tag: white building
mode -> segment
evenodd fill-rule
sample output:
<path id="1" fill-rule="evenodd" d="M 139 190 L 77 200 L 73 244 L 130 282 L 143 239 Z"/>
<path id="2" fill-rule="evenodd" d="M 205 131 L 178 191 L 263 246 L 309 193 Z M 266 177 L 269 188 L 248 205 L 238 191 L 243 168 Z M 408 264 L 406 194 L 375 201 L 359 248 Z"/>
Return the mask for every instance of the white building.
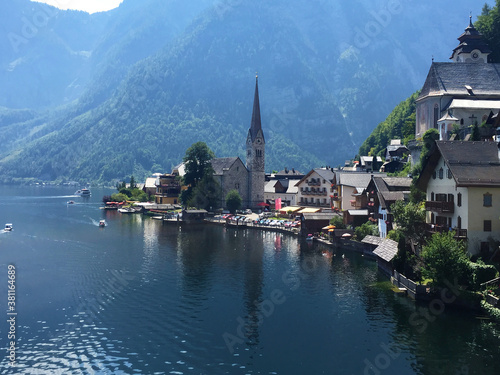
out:
<path id="1" fill-rule="evenodd" d="M 500 241 L 500 162 L 497 142 L 488 142 L 438 141 L 431 153 L 418 181 L 418 187 L 426 191 L 427 231 L 432 232 L 455 230 L 457 238 L 466 239 L 469 253 L 474 254 L 482 253 L 486 255 L 496 250 L 495 241 Z"/>

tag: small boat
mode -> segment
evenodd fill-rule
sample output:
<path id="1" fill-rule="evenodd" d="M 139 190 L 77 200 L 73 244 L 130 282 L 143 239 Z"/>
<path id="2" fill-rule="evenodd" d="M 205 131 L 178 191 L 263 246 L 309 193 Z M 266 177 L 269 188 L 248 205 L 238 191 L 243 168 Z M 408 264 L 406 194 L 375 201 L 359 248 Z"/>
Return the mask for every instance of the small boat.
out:
<path id="1" fill-rule="evenodd" d="M 126 214 L 131 213 L 135 213 L 136 211 L 136 210 L 130 207 L 123 207 L 125 208 L 120 208 L 119 207 L 118 212 Z"/>
<path id="2" fill-rule="evenodd" d="M 71 200 L 66 203 L 68 204 L 72 204 L 76 203 L 72 200 Z"/>
<path id="3" fill-rule="evenodd" d="M 314 236 L 312 234 L 308 234 L 307 238 L 306 236 L 306 241 L 312 241 L 314 240 Z"/>
<path id="4" fill-rule="evenodd" d="M 7 223 L 6 225 L 5 223 L 5 227 L 4 231 L 6 232 L 14 230 L 13 229 L 13 224 L 9 223 Z"/>
<path id="5" fill-rule="evenodd" d="M 90 197 L 91 195 L 91 193 L 89 189 L 85 188 L 78 190 L 74 194 L 82 197 Z"/>
<path id="6" fill-rule="evenodd" d="M 105 220 L 103 219 L 99 221 L 99 227 L 105 227 L 107 224 Z"/>

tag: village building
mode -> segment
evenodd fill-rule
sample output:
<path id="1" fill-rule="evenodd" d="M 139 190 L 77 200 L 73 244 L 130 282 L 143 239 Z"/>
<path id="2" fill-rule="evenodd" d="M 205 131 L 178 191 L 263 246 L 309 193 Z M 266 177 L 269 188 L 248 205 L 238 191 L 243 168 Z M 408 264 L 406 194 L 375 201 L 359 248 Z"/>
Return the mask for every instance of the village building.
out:
<path id="1" fill-rule="evenodd" d="M 488 57 L 491 51 L 481 35 L 475 28 L 470 19 L 469 25 L 458 39 L 460 44 L 454 49 L 450 58 L 453 62 L 433 62 L 416 103 L 416 139 L 421 138 L 426 131 L 432 128 L 438 129 L 440 136 L 440 140 L 448 140 L 452 131 L 455 127 L 470 132 L 470 125 L 480 125 L 486 121 L 491 114 L 497 114 L 500 110 L 500 64 L 488 63 Z M 418 160 L 418 148 L 413 147 L 412 152 L 413 160 Z"/>
<path id="2" fill-rule="evenodd" d="M 315 168 L 308 173 L 299 181 L 294 185 L 298 188 L 297 197 L 297 205 L 308 207 L 331 208 L 331 204 L 329 195 L 332 191 L 332 185 L 334 181 L 335 174 L 332 168 Z"/>
<path id="3" fill-rule="evenodd" d="M 469 254 L 481 254 L 485 256 L 496 250 L 500 239 L 500 163 L 498 146 L 495 142 L 437 141 L 430 153 L 417 184 L 420 189 L 426 192 L 426 230 L 431 233 L 453 230 L 456 238 L 466 240 Z"/>
<path id="4" fill-rule="evenodd" d="M 291 206 L 295 206 L 297 204 L 298 188 L 296 185 L 300 180 L 294 179 L 273 179 L 266 182 L 265 187 L 264 196 L 265 194 L 265 202 L 271 206 L 271 207 L 275 206 L 276 201 L 280 199 L 282 208 Z"/>
<path id="5" fill-rule="evenodd" d="M 161 174 L 156 177 L 155 182 L 156 191 L 155 194 L 155 204 L 166 204 L 175 205 L 179 204 L 179 196 L 181 192 L 181 184 L 177 174 Z"/>
<path id="6" fill-rule="evenodd" d="M 412 183 L 412 179 L 407 177 L 385 177 L 373 176 L 367 188 L 367 206 L 369 213 L 369 220 L 377 224 L 380 237 L 385 238 L 388 232 L 393 229 L 393 217 L 391 213 L 391 207 L 397 200 L 406 200 L 410 193 L 410 187 Z"/>

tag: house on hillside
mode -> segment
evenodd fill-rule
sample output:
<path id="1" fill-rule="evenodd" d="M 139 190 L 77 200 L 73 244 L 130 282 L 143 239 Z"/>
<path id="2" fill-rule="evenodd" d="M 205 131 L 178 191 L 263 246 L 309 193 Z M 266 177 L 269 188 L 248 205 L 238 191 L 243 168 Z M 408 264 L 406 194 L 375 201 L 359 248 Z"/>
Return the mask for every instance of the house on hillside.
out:
<path id="1" fill-rule="evenodd" d="M 297 203 L 299 206 L 311 207 L 331 208 L 330 203 L 331 204 L 329 196 L 331 192 L 333 182 L 335 174 L 332 168 L 315 168 L 308 173 L 299 181 L 294 185 L 298 188 Z"/>
<path id="2" fill-rule="evenodd" d="M 416 103 L 416 127 L 415 134 L 417 139 L 422 137 L 427 130 L 434 128 L 439 130 L 441 140 L 448 140 L 455 126 L 465 131 L 470 131 L 470 126 L 475 124 L 480 125 L 486 121 L 491 114 L 497 114 L 500 110 L 500 64 L 488 63 L 488 57 L 491 51 L 481 35 L 475 28 L 470 20 L 469 25 L 459 38 L 459 46 L 454 49 L 450 58 L 453 62 L 433 62 Z M 419 148 L 412 148 L 412 160 L 418 160 L 413 152 Z"/>
<path id="3" fill-rule="evenodd" d="M 377 223 L 380 235 L 381 238 L 385 238 L 388 232 L 393 229 L 393 217 L 390 211 L 391 205 L 400 200 L 405 200 L 410 193 L 410 187 L 413 179 L 405 177 L 383 177 L 373 176 L 367 188 L 367 205 L 370 220 Z"/>
<path id="4" fill-rule="evenodd" d="M 467 240 L 467 247 L 470 254 L 481 254 L 485 256 L 496 250 L 500 235 L 500 163 L 498 146 L 495 142 L 438 141 L 430 152 L 427 162 L 424 166 L 417 184 L 419 188 L 426 192 L 426 228 L 429 234 L 450 230 L 454 230 L 456 238 Z"/>

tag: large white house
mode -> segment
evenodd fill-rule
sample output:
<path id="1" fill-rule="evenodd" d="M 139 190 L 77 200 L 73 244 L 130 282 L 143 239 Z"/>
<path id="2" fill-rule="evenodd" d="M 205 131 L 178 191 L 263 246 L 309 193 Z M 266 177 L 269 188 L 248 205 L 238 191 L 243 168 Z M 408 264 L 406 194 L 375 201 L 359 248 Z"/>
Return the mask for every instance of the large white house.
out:
<path id="1" fill-rule="evenodd" d="M 309 206 L 326 208 L 330 208 L 330 196 L 335 175 L 332 169 L 328 168 L 316 168 L 307 173 L 300 181 L 295 184 L 298 189 L 297 196 L 297 205 L 304 206 Z"/>
<path id="2" fill-rule="evenodd" d="M 457 238 L 467 240 L 467 246 L 470 254 L 482 254 L 486 255 L 496 250 L 500 239 L 500 163 L 498 146 L 496 142 L 437 141 L 424 167 L 418 182 L 419 188 L 426 192 L 427 230 L 431 232 L 454 230 Z"/>

